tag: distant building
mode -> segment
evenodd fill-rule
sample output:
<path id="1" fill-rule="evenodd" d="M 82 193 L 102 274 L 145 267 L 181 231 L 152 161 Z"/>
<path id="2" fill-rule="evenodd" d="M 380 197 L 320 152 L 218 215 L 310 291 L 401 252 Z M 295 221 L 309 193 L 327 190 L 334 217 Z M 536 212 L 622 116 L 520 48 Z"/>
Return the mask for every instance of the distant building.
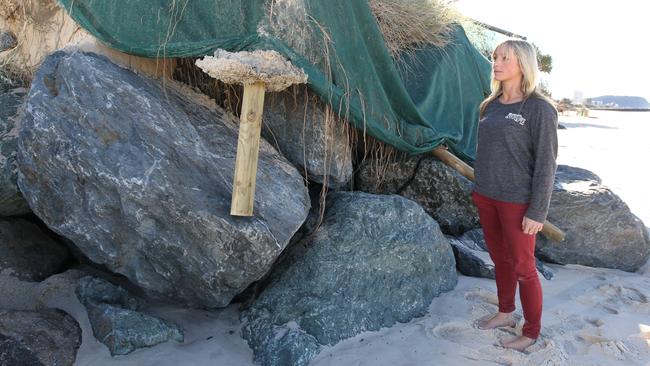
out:
<path id="1" fill-rule="evenodd" d="M 573 104 L 574 104 L 578 105 L 583 103 L 583 95 L 582 91 L 574 91 L 574 95 Z"/>

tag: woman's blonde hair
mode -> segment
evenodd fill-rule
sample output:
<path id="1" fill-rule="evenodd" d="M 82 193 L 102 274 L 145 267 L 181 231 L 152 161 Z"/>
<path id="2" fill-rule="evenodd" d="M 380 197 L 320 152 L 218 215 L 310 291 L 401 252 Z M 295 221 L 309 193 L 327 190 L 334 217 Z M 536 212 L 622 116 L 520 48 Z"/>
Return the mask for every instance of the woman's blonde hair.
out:
<path id="1" fill-rule="evenodd" d="M 496 51 L 501 48 L 508 54 L 514 55 L 518 61 L 519 67 L 522 73 L 521 88 L 524 101 L 531 97 L 535 97 L 543 99 L 554 105 L 554 102 L 539 92 L 538 88 L 539 80 L 539 72 L 536 52 L 533 46 L 525 40 L 509 39 L 498 44 L 495 48 L 492 54 L 492 58 L 494 59 Z M 503 91 L 501 81 L 495 80 L 492 76 L 491 85 L 491 93 L 480 105 L 480 118 L 482 118 L 487 107 L 490 103 L 501 95 Z"/>

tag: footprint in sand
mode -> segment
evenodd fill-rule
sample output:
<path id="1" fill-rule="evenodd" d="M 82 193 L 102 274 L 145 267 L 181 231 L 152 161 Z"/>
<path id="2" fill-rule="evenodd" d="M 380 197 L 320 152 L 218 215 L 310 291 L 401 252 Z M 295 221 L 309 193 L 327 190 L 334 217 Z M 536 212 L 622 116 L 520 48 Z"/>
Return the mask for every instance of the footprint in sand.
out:
<path id="1" fill-rule="evenodd" d="M 464 296 L 466 300 L 471 301 L 475 301 L 477 300 L 489 303 L 490 304 L 498 306 L 498 299 L 497 295 L 493 292 L 486 290 L 482 288 L 474 288 L 474 289 L 467 291 Z"/>
<path id="2" fill-rule="evenodd" d="M 650 314 L 650 302 L 647 295 L 637 288 L 615 285 L 609 283 L 597 286 L 595 291 L 591 291 L 584 295 L 577 298 L 576 300 L 582 303 L 590 305 L 597 305 L 606 311 L 612 314 L 618 314 L 622 311 L 642 312 Z"/>
<path id="3" fill-rule="evenodd" d="M 438 325 L 429 331 L 427 335 L 448 340 L 449 341 L 462 345 L 470 347 L 476 347 L 480 345 L 488 345 L 491 343 L 486 340 L 486 335 L 481 331 L 474 328 L 469 324 L 465 322 L 449 322 Z"/>
<path id="4" fill-rule="evenodd" d="M 595 327 L 599 327 L 603 325 L 604 325 L 604 323 L 601 319 L 597 318 L 592 318 L 588 317 L 584 319 L 586 322 L 594 326 Z"/>
<path id="5" fill-rule="evenodd" d="M 578 315 L 572 315 L 561 319 L 561 321 L 551 326 L 546 327 L 545 334 L 559 344 L 561 349 L 570 356 L 574 356 L 592 354 L 599 354 L 622 361 L 634 359 L 639 359 L 641 351 L 632 343 L 623 341 L 618 339 L 612 339 L 603 335 L 603 328 L 605 324 L 601 319 L 592 317 L 582 317 Z"/>
<path id="6" fill-rule="evenodd" d="M 620 294 L 627 299 L 631 301 L 646 304 L 649 302 L 648 297 L 635 288 L 621 287 L 620 290 Z"/>
<path id="7" fill-rule="evenodd" d="M 650 313 L 650 303 L 647 296 L 639 290 L 635 288 L 608 284 L 605 284 L 598 287 L 599 292 L 600 292 L 606 296 L 606 302 L 609 307 L 618 311 L 623 310 L 620 308 L 632 308 L 632 310 L 636 312 L 641 311 L 641 312 Z"/>
<path id="8" fill-rule="evenodd" d="M 555 345 L 553 341 L 542 337 L 532 346 L 527 349 L 524 353 L 504 348 L 498 345 L 499 339 L 516 335 L 503 329 L 479 330 L 464 322 L 448 322 L 437 326 L 428 333 L 429 336 L 445 339 L 457 344 L 462 347 L 462 356 L 470 360 L 479 361 L 486 361 L 502 365 L 539 365 L 554 366 L 567 365 L 566 361 L 568 357 L 564 351 Z"/>
<path id="9" fill-rule="evenodd" d="M 500 328 L 488 330 L 481 330 L 466 322 L 447 322 L 425 330 L 426 336 L 445 339 L 458 344 L 474 348 L 478 346 L 488 346 L 497 344 L 497 340 L 502 337 L 516 334 L 512 328 Z"/>
<path id="10" fill-rule="evenodd" d="M 639 359 L 639 351 L 634 346 L 626 344 L 625 342 L 618 340 L 611 340 L 601 336 L 581 335 L 580 338 L 584 340 L 585 343 L 589 344 L 589 350 L 598 352 L 617 359 L 623 361 L 631 359 Z"/>

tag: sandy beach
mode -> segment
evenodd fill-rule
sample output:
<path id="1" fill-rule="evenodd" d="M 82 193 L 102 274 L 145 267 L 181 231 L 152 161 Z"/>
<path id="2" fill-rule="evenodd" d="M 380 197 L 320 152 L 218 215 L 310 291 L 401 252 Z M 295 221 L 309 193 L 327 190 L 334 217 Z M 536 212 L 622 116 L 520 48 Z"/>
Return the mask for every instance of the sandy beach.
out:
<path id="1" fill-rule="evenodd" d="M 330 193 L 352 181 L 357 184 L 354 140 L 363 132 L 405 151 L 426 151 L 423 137 L 467 136 L 465 128 L 478 119 L 476 105 L 486 95 L 490 66 L 482 56 L 503 36 L 535 40 L 537 50 L 555 96 L 560 82 L 575 88 L 576 101 L 599 94 L 596 84 L 611 93 L 647 94 L 646 73 L 629 76 L 646 65 L 633 52 L 644 29 L 628 29 L 622 25 L 647 25 L 630 4 L 590 5 L 588 16 L 568 2 L 538 6 L 533 21 L 524 15 L 531 9 L 513 4 L 468 1 L 464 22 L 480 29 L 449 33 L 460 23 L 453 13 L 432 22 L 443 9 L 414 6 L 421 2 L 385 1 L 324 3 L 315 1 L 225 2 L 133 2 L 127 12 L 116 2 L 62 0 L 0 1 L 0 64 L 13 79 L 32 79 L 31 91 L 20 114 L 8 119 L 7 148 L 0 151 L 3 162 L 21 162 L 5 172 L 21 177 L 20 191 L 15 179 L 9 183 L 26 211 L 7 213 L 7 217 L 35 213 L 50 229 L 76 243 L 82 253 L 111 271 L 122 274 L 143 291 L 161 294 L 193 306 L 222 306 L 266 272 L 305 220 L 311 200 L 303 178 L 330 185 Z M 499 310 L 495 280 L 460 275 L 454 289 L 420 303 L 423 316 L 325 346 L 309 366 L 541 365 L 545 366 L 618 365 L 650 366 L 650 259 L 636 272 L 576 265 L 545 264 L 553 279 L 540 278 L 544 296 L 541 335 L 524 353 L 499 346 L 500 340 L 520 335 L 524 321 L 518 295 L 515 327 L 481 331 L 475 324 Z M 75 319 L 82 332 L 74 366 L 257 366 L 253 351 L 242 336 L 241 303 L 210 311 L 151 301 L 138 311 L 178 324 L 184 333 L 184 342 L 170 341 L 116 356 L 94 336 L 87 310 L 74 293 L 82 277 L 101 271 L 81 266 L 50 276 L 59 266 L 34 282 L 20 281 L 11 268 L 0 271 L 0 309 L 25 310 L 61 309 Z M 650 112 L 590 111 L 589 116 L 560 115 L 558 164 L 590 170 L 642 220 L 650 235 L 650 206 L 645 159 L 650 158 Z M 308 71 L 310 89 L 299 87 L 271 102 L 264 102 L 265 85 L 257 82 L 256 93 L 245 93 L 199 73 L 194 60 L 217 50 L 275 49 Z M 277 153 L 270 147 L 250 146 L 249 177 L 261 172 L 257 188 L 256 208 L 273 208 L 242 224 L 216 205 L 230 202 L 234 185 L 229 164 L 240 154 L 236 119 L 215 105 L 241 110 L 240 127 L 247 118 L 270 127 Z M 390 286 L 373 270 L 351 291 L 338 291 L 351 280 L 338 270 L 323 270 L 323 260 L 307 263 L 324 273 L 337 275 L 332 299 L 341 294 L 348 306 L 360 287 L 371 289 L 367 298 L 378 300 L 376 287 L 393 296 L 433 266 L 413 264 L 424 255 L 416 253 L 389 269 L 415 269 Z M 318 347 L 291 335 L 300 325 L 292 319 L 261 338 L 265 347 L 278 340 L 290 346 L 269 353 L 285 361 L 294 350 L 312 355 Z M 616 249 L 615 254 L 594 255 L 628 264 L 640 256 L 619 248 L 622 229 L 605 241 L 598 226 L 586 230 L 571 222 L 564 227 L 595 234 L 588 240 Z M 591 212 L 613 212 L 610 196 L 605 200 L 580 208 L 571 218 L 623 227 L 619 219 L 588 218 Z M 386 217 L 400 230 L 411 220 L 375 209 L 362 210 L 352 204 L 350 210 L 372 224 Z M 451 250 L 444 239 L 433 239 L 419 223 L 395 236 L 402 241 L 413 232 L 449 251 L 445 274 L 454 276 Z M 578 42 L 567 42 L 569 32 L 542 21 L 552 17 L 556 22 L 563 17 L 585 36 Z M 49 339 L 70 340 L 70 356 L 79 342 L 73 321 L 71 327 Z M 140 328 L 136 317 L 124 321 L 126 333 L 157 331 L 154 322 Z M 278 292 L 281 299 L 299 293 L 286 309 L 302 309 L 295 305 L 311 297 L 293 289 Z M 586 62 L 580 57 L 605 44 L 616 51 Z M 421 166 L 420 160 L 399 184 L 402 197 Z M 444 280 L 431 275 L 413 293 L 420 295 Z M 424 175 L 425 199 L 431 194 L 443 180 Z M 617 69 L 605 73 L 621 50 L 632 52 Z M 370 264 L 372 255 L 333 256 L 329 258 L 353 258 L 356 264 Z M 348 315 L 366 305 L 352 309 L 328 305 L 330 313 Z M 380 300 L 381 311 L 365 311 L 374 315 L 400 307 Z M 37 251 L 23 257 L 31 264 L 47 254 Z M 367 157 L 390 157 L 390 151 L 378 148 Z M 468 209 L 453 217 L 474 219 L 474 212 Z M 313 329 L 323 330 L 325 322 L 314 316 Z M 41 333 L 38 321 L 28 321 L 26 327 Z M 79 54 L 75 50 L 98 52 L 108 58 Z M 417 303 L 414 296 L 397 296 L 403 303 Z M 365 231 L 357 237 L 367 238 L 373 227 L 360 225 Z M 61 260 L 67 268 L 79 263 L 70 258 Z M 401 57 L 405 69 L 398 73 L 394 66 Z M 454 47 L 437 45 L 451 36 Z M 113 63 L 132 69 L 143 77 L 128 73 Z M 45 58 L 64 46 L 67 53 Z M 475 47 L 465 33 L 476 32 Z M 45 348 L 69 351 L 64 347 L 41 344 Z M 260 105 L 245 113 L 251 100 Z M 110 341 L 114 327 L 101 336 Z M 465 156 L 471 156 L 471 144 L 465 145 Z M 163 76 L 162 90 L 153 79 Z M 3 343 L 14 339 L 0 332 Z M 339 134 L 332 126 L 345 123 Z M 630 85 L 615 87 L 620 79 Z"/>
<path id="2" fill-rule="evenodd" d="M 517 329 L 479 330 L 473 325 L 476 320 L 494 313 L 497 309 L 496 287 L 493 280 L 459 275 L 457 288 L 434 299 L 425 316 L 375 332 L 365 332 L 323 350 L 311 364 L 315 366 L 366 365 L 398 365 L 405 366 L 440 365 L 650 365 L 650 265 L 646 265 L 636 273 L 574 265 L 550 265 L 554 273 L 553 280 L 541 280 L 544 293 L 543 328 L 541 338 L 525 353 L 503 349 L 496 344 L 502 338 L 520 333 L 523 320 L 519 322 Z M 94 338 L 85 310 L 74 295 L 75 280 L 80 274 L 70 271 L 39 283 L 22 282 L 6 275 L 0 276 L 0 284 L 5 295 L 0 301 L 0 307 L 31 309 L 41 306 L 60 308 L 72 315 L 82 327 L 82 342 L 75 365 L 85 366 L 96 365 L 215 365 L 244 366 L 255 365 L 252 351 L 241 337 L 238 304 L 216 311 L 204 311 L 168 306 L 151 306 L 146 311 L 177 323 L 185 330 L 185 343 L 169 342 L 121 356 L 111 357 L 107 348 Z M 557 162 L 590 169 L 628 203 L 634 213 L 646 222 L 650 222 L 648 195 L 643 194 L 643 182 L 633 169 L 634 157 L 650 156 L 640 140 L 649 134 L 650 124 L 641 122 L 650 115 L 630 115 L 624 120 L 616 120 L 617 115 L 605 112 L 593 118 L 560 116 L 560 123 L 568 127 L 559 131 L 560 153 Z M 517 315 L 522 317 L 518 299 Z"/>

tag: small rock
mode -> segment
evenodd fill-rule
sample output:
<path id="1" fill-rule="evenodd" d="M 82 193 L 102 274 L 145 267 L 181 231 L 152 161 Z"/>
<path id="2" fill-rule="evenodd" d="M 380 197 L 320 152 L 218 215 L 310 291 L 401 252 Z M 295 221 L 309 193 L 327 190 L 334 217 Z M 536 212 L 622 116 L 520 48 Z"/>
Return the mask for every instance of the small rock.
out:
<path id="1" fill-rule="evenodd" d="M 448 237 L 453 248 L 456 257 L 457 267 L 462 274 L 469 276 L 495 279 L 494 268 L 494 264 L 489 255 L 482 229 L 479 228 L 468 231 L 458 238 L 452 237 Z M 539 273 L 547 280 L 551 280 L 554 274 L 543 262 L 536 258 L 536 267 Z"/>
<path id="2" fill-rule="evenodd" d="M 171 340 L 183 343 L 184 337 L 182 331 L 178 326 L 158 318 L 129 309 L 125 309 L 104 303 L 89 302 L 87 306 L 89 318 L 95 338 L 105 344 L 113 356 L 128 354 L 139 348 L 148 347 Z"/>
<path id="3" fill-rule="evenodd" d="M 0 30 L 0 52 L 11 49 L 17 46 L 17 41 L 15 36 L 12 32 L 4 30 Z"/>
<path id="4" fill-rule="evenodd" d="M 148 347 L 170 340 L 183 342 L 184 338 L 182 330 L 176 325 L 156 317 L 136 311 L 140 306 L 141 302 L 136 298 L 132 296 L 123 288 L 112 284 L 102 279 L 87 276 L 80 279 L 79 284 L 75 291 L 80 302 L 86 307 L 95 338 L 106 345 L 113 356 L 127 354 L 139 348 Z"/>
<path id="5" fill-rule="evenodd" d="M 104 303 L 114 305 L 132 310 L 138 310 L 141 306 L 141 301 L 137 298 L 133 296 L 125 289 L 119 286 L 116 286 L 109 282 L 99 278 L 89 276 L 85 276 L 79 280 L 78 287 L 74 290 L 81 303 L 87 306 L 90 303 Z"/>

